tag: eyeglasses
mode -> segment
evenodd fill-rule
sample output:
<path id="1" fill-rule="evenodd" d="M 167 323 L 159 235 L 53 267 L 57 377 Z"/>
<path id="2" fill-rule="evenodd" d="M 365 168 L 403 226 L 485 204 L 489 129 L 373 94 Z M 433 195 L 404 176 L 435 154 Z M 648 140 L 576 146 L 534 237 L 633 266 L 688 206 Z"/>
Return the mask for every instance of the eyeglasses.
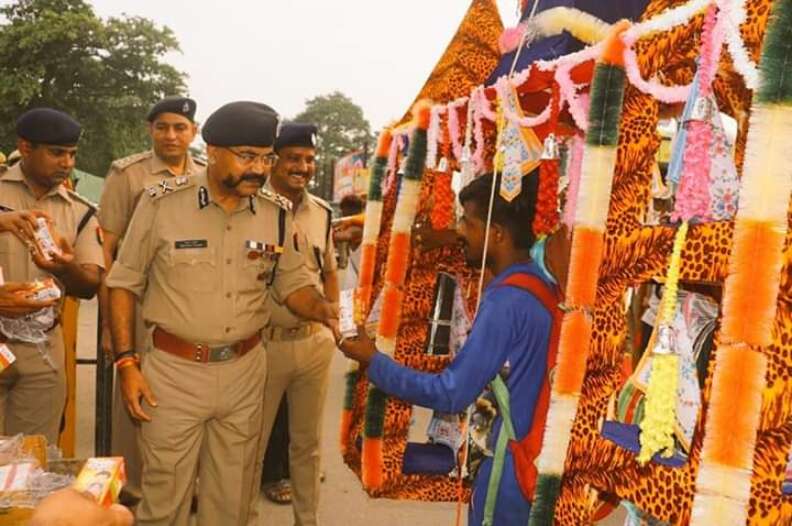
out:
<path id="1" fill-rule="evenodd" d="M 278 155 L 272 152 L 258 155 L 250 152 L 238 152 L 230 148 L 224 148 L 235 155 L 243 165 L 248 166 L 254 165 L 259 160 L 263 166 L 272 166 L 278 159 Z"/>

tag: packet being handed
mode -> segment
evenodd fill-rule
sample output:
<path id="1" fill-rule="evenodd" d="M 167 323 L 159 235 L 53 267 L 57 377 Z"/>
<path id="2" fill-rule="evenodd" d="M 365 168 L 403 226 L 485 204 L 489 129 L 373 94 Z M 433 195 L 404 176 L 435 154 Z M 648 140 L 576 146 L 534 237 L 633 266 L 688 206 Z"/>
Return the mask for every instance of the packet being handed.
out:
<path id="1" fill-rule="evenodd" d="M 339 299 L 339 330 L 344 338 L 353 338 L 357 336 L 357 330 L 354 319 L 354 289 L 345 289 L 340 292 Z"/>
<path id="2" fill-rule="evenodd" d="M 50 261 L 52 260 L 52 254 L 62 255 L 62 253 L 55 241 L 49 229 L 46 219 L 40 217 L 36 219 L 37 227 L 35 233 L 35 238 L 38 245 L 45 260 Z"/>
<path id="3" fill-rule="evenodd" d="M 25 295 L 30 299 L 38 301 L 46 301 L 52 299 L 59 299 L 61 296 L 61 291 L 60 289 L 52 278 L 45 278 L 32 282 L 33 286 L 31 290 L 24 291 Z"/>
<path id="4" fill-rule="evenodd" d="M 1 373 L 15 362 L 16 359 L 15 356 L 7 345 L 0 343 L 0 373 Z"/>
<path id="5" fill-rule="evenodd" d="M 121 489 L 126 482 L 125 466 L 123 457 L 94 457 L 87 460 L 73 485 L 77 491 L 88 493 L 93 496 L 100 505 L 108 507 L 116 502 Z"/>

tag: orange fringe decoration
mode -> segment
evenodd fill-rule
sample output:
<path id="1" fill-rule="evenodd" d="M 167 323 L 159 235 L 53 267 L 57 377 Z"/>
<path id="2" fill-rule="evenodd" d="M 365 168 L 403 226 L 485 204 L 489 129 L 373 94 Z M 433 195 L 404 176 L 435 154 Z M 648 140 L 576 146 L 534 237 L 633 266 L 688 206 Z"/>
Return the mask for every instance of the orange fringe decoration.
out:
<path id="1" fill-rule="evenodd" d="M 339 442 L 342 455 L 346 455 L 349 447 L 350 430 L 353 422 L 353 411 L 344 409 L 342 412 L 340 427 L 340 438 Z"/>
<path id="2" fill-rule="evenodd" d="M 604 44 L 604 50 L 600 59 L 601 63 L 624 68 L 623 58 L 625 45 L 621 37 L 622 33 L 630 27 L 630 22 L 626 20 L 620 20 L 613 25 L 610 34 Z"/>
<path id="3" fill-rule="evenodd" d="M 455 196 L 451 186 L 452 180 L 452 175 L 448 172 L 438 172 L 435 176 L 435 181 L 433 195 L 434 201 L 431 213 L 431 225 L 434 230 L 444 230 L 450 227 L 453 221 Z"/>
<path id="4" fill-rule="evenodd" d="M 394 339 L 398 332 L 403 294 L 400 290 L 392 286 L 386 286 L 383 292 L 382 306 L 378 330 L 378 334 L 385 338 Z"/>
<path id="5" fill-rule="evenodd" d="M 375 438 L 364 437 L 363 441 L 361 459 L 361 478 L 365 488 L 378 488 L 382 486 L 384 482 L 384 475 L 382 467 L 383 449 L 383 437 Z M 377 469 L 372 469 L 375 465 Z"/>
<path id="6" fill-rule="evenodd" d="M 584 379 L 592 329 L 592 324 L 588 315 L 579 309 L 568 313 L 563 318 L 559 343 L 558 358 L 554 390 L 557 394 L 574 395 L 579 394 Z"/>
<path id="7" fill-rule="evenodd" d="M 755 441 L 757 420 L 760 413 L 762 399 L 761 394 L 765 386 L 766 358 L 761 353 L 744 346 L 720 345 L 717 351 L 716 360 L 718 373 L 714 377 L 710 405 L 711 409 L 707 413 L 707 436 L 709 440 L 701 456 L 722 465 L 747 469 L 752 469 L 754 448 L 746 448 L 745 444 L 751 444 Z"/>
<path id="8" fill-rule="evenodd" d="M 409 263 L 411 237 L 409 233 L 403 232 L 394 232 L 391 236 L 386 267 L 385 282 L 390 284 L 401 285 L 404 281 L 406 276 Z"/>
<path id="9" fill-rule="evenodd" d="M 571 251 L 567 285 L 566 290 L 566 304 L 571 307 L 593 307 L 595 303 L 599 270 L 604 248 L 603 231 L 586 227 L 578 226 L 574 229 Z"/>
<path id="10" fill-rule="evenodd" d="M 557 159 L 548 159 L 541 162 L 539 173 L 539 180 L 533 229 L 535 235 L 539 236 L 553 233 L 559 221 L 558 204 L 559 162 Z"/>
<path id="11" fill-rule="evenodd" d="M 725 290 L 729 291 L 724 300 L 721 340 L 727 343 L 742 342 L 755 347 L 766 347 L 772 343 L 772 326 L 775 318 L 780 277 L 781 254 L 786 236 L 771 223 L 744 219 L 735 224 L 734 245 L 730 265 L 730 272 L 725 283 Z"/>
<path id="12" fill-rule="evenodd" d="M 371 297 L 373 290 L 372 285 L 374 280 L 374 276 L 376 261 L 376 250 L 377 248 L 375 244 L 365 244 L 361 246 L 361 254 L 359 276 L 359 284 L 355 292 L 355 315 L 357 324 L 362 324 L 370 311 L 371 303 Z"/>
<path id="13" fill-rule="evenodd" d="M 389 152 L 392 140 L 393 139 L 392 134 L 390 127 L 388 127 L 382 130 L 378 138 L 377 147 L 375 154 L 376 157 L 385 158 L 389 157 Z"/>
<path id="14" fill-rule="evenodd" d="M 427 130 L 429 126 L 431 115 L 431 103 L 427 100 L 421 100 L 414 105 L 412 112 L 415 124 L 420 130 Z"/>

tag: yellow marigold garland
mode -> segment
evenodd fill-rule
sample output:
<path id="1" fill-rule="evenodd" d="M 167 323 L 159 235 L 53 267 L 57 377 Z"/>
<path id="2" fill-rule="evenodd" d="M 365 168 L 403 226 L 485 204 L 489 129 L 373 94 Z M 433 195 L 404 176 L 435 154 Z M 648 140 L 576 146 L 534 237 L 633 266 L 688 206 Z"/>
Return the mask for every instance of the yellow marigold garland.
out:
<path id="1" fill-rule="evenodd" d="M 641 449 L 638 459 L 639 463 L 646 464 L 657 452 L 663 452 L 664 457 L 672 457 L 674 449 L 674 431 L 676 416 L 676 397 L 678 382 L 678 372 L 679 358 L 676 352 L 671 325 L 675 317 L 678 292 L 678 286 L 681 264 L 681 255 L 688 231 L 688 222 L 682 222 L 676 234 L 662 301 L 655 325 L 652 366 L 646 397 L 646 406 L 645 415 L 640 424 L 641 433 L 640 438 Z"/>

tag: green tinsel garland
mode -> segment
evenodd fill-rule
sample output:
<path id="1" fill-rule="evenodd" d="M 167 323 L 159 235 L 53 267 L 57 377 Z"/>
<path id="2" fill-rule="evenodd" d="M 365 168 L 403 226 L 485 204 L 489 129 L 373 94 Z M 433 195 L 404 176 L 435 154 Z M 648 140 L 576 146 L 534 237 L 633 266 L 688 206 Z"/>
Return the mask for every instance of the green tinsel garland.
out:
<path id="1" fill-rule="evenodd" d="M 387 158 L 383 157 L 376 157 L 373 165 L 369 183 L 368 200 L 373 201 L 382 201 L 383 198 L 382 193 L 382 183 L 385 176 L 387 165 Z"/>
<path id="2" fill-rule="evenodd" d="M 586 144 L 593 146 L 616 146 L 618 142 L 618 134 L 621 117 L 626 77 L 625 71 L 620 67 L 608 64 L 598 63 L 595 69 L 591 91 L 591 102 L 589 114 L 589 127 L 586 134 Z"/>
<path id="3" fill-rule="evenodd" d="M 420 128 L 416 128 L 413 133 L 410 140 L 410 144 L 404 171 L 404 178 L 414 180 L 421 180 L 423 175 L 426 161 L 428 144 L 427 131 Z"/>
<path id="4" fill-rule="evenodd" d="M 554 511 L 555 505 L 560 495 L 562 478 L 557 475 L 539 475 L 537 482 L 533 502 L 531 508 L 529 522 L 530 526 L 553 526 L 554 522 Z"/>
<path id="5" fill-rule="evenodd" d="M 372 386 L 369 390 L 367 400 L 364 425 L 364 436 L 367 438 L 378 438 L 383 436 L 384 432 L 385 409 L 388 397 L 384 392 L 377 388 Z"/>
<path id="6" fill-rule="evenodd" d="M 761 62 L 761 72 L 762 80 L 756 95 L 757 102 L 775 104 L 792 102 L 792 63 L 789 62 L 792 57 L 792 0 L 778 0 L 773 3 L 772 18 L 768 25 L 774 29 L 767 31 L 763 48 Z"/>
<path id="7" fill-rule="evenodd" d="M 349 411 L 354 410 L 356 388 L 359 377 L 359 371 L 348 371 L 345 375 L 345 392 L 344 396 L 343 409 Z"/>

